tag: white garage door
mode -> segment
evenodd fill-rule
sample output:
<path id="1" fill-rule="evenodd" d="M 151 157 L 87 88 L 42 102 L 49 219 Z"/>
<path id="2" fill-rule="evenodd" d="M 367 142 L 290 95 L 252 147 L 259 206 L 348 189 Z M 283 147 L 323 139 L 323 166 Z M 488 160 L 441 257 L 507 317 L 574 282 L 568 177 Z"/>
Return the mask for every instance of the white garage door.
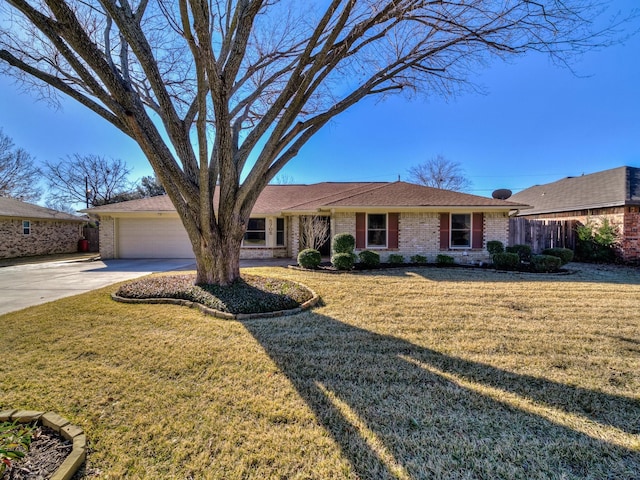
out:
<path id="1" fill-rule="evenodd" d="M 118 240 L 118 258 L 195 258 L 184 227 L 179 219 L 161 218 L 163 219 L 119 219 L 117 232 Z"/>

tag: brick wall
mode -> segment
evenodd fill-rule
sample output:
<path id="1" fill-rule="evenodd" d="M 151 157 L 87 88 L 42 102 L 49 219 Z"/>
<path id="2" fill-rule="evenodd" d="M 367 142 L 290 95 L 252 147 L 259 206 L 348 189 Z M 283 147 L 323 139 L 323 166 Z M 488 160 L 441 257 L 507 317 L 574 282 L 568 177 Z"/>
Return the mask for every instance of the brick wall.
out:
<path id="1" fill-rule="evenodd" d="M 400 254 L 405 257 L 405 261 L 409 261 L 410 257 L 417 254 L 426 256 L 429 262 L 435 262 L 437 254 L 445 254 L 454 257 L 458 263 L 473 263 L 490 261 L 490 256 L 486 250 L 486 241 L 491 240 L 498 240 L 506 244 L 508 240 L 508 227 L 509 221 L 507 212 L 485 213 L 483 223 L 483 250 L 473 250 L 453 249 L 441 250 L 439 242 L 440 214 L 436 212 L 402 212 L 399 216 L 399 236 L 398 249 L 374 249 L 381 257 L 381 261 L 387 261 L 389 254 Z M 332 216 L 332 235 L 345 232 L 355 236 L 356 222 L 356 213 L 337 213 Z M 356 248 L 356 253 L 362 250 Z"/>
<path id="2" fill-rule="evenodd" d="M 99 234 L 100 254 L 102 260 L 115 258 L 115 219 L 107 216 L 101 216 L 100 219 L 99 230 L 100 230 Z"/>
<path id="3" fill-rule="evenodd" d="M 495 213 L 484 213 L 484 237 L 483 248 L 486 248 L 486 242 L 496 240 L 502 242 L 504 246 L 508 245 L 509 235 L 509 215 L 505 212 L 499 212 Z"/>
<path id="4" fill-rule="evenodd" d="M 428 262 L 435 262 L 435 256 L 439 253 L 439 240 L 440 218 L 439 214 L 434 212 L 428 213 L 401 213 L 399 216 L 399 225 L 398 252 L 388 252 L 401 254 L 405 257 L 405 261 L 409 261 L 411 256 L 416 254 L 427 256 Z"/>
<path id="5" fill-rule="evenodd" d="M 640 214 L 637 207 L 628 207 L 624 215 L 622 228 L 623 238 L 621 242 L 621 246 L 623 258 L 625 261 L 636 262 L 640 261 Z"/>
<path id="6" fill-rule="evenodd" d="M 287 258 L 287 247 L 251 247 L 249 248 L 241 248 L 240 259 L 258 259 L 281 258 Z"/>
<path id="7" fill-rule="evenodd" d="M 300 247 L 300 216 L 295 215 L 288 218 L 288 235 L 287 237 L 288 253 L 291 258 L 297 259 Z"/>
<path id="8" fill-rule="evenodd" d="M 4 219 L 0 223 L 0 258 L 13 258 L 17 257 L 78 252 L 78 241 L 82 238 L 81 233 L 82 222 L 72 222 L 24 219 L 31 221 L 31 233 L 26 236 L 23 232 L 23 219 Z"/>
<path id="9" fill-rule="evenodd" d="M 355 212 L 344 213 L 343 211 L 339 213 L 334 213 L 331 218 L 331 227 L 332 237 L 340 233 L 349 233 L 355 236 L 356 226 L 356 216 Z"/>

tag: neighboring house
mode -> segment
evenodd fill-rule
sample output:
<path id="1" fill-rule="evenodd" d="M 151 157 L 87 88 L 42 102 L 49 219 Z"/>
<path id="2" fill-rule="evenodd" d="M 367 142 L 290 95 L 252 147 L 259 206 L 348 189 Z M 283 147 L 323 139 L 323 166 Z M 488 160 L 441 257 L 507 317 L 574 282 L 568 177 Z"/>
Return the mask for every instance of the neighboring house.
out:
<path id="1" fill-rule="evenodd" d="M 0 197 L 0 258 L 7 258 L 76 252 L 78 248 L 78 242 L 82 237 L 82 227 L 87 221 L 86 217 L 80 217 L 72 215 L 7 197 Z"/>
<path id="2" fill-rule="evenodd" d="M 498 239 L 506 244 L 508 236 L 508 215 L 510 210 L 527 207 L 522 204 L 422 186 L 404 182 L 382 183 L 336 183 L 326 182 L 309 185 L 268 185 L 261 194 L 252 212 L 241 253 L 241 258 L 297 257 L 300 247 L 300 218 L 307 215 L 318 215 L 326 218 L 329 223 L 331 236 L 344 232 L 352 234 L 356 239 L 356 253 L 367 248 L 379 252 L 383 261 L 392 253 L 403 254 L 408 262 L 410 256 L 417 254 L 426 255 L 429 261 L 434 261 L 437 254 L 444 253 L 456 257 L 460 263 L 468 263 L 489 260 L 485 242 Z M 185 230 L 167 195 L 96 207 L 84 211 L 100 219 L 100 250 L 102 258 L 142 258 L 155 257 L 193 258 L 193 252 Z"/>
<path id="3" fill-rule="evenodd" d="M 627 261 L 640 261 L 640 168 L 626 166 L 577 177 L 568 177 L 552 183 L 533 186 L 512 196 L 509 200 L 530 205 L 533 208 L 517 213 L 517 215 L 534 220 L 573 220 L 585 224 L 590 221 L 599 222 L 605 218 L 618 228 L 620 236 L 620 249 L 623 259 Z"/>

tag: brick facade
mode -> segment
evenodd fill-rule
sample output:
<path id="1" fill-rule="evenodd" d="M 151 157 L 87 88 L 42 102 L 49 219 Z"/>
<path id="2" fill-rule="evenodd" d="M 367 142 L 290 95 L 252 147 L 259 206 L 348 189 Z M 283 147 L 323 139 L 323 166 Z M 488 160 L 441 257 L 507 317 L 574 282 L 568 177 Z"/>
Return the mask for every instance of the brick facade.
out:
<path id="1" fill-rule="evenodd" d="M 105 260 L 115 258 L 115 220 L 113 217 L 105 216 L 101 216 L 99 226 L 99 239 L 101 259 Z"/>
<path id="2" fill-rule="evenodd" d="M 491 240 L 499 240 L 506 244 L 508 239 L 508 217 L 507 212 L 485 213 L 483 220 L 483 249 L 440 249 L 439 238 L 440 214 L 436 212 L 400 212 L 399 217 L 398 248 L 390 249 L 375 249 L 380 255 L 382 261 L 386 261 L 391 253 L 403 255 L 408 263 L 411 256 L 418 254 L 426 256 L 429 262 L 435 262 L 437 254 L 446 254 L 454 257 L 458 263 L 475 263 L 489 261 L 490 257 L 486 249 L 486 241 Z M 240 258 L 245 259 L 276 258 L 285 257 L 296 259 L 300 248 L 300 217 L 295 215 L 285 217 L 286 233 L 285 231 L 286 247 L 270 246 L 275 244 L 274 233 L 269 230 L 267 234 L 267 246 L 242 248 Z M 116 250 L 115 240 L 116 232 L 116 223 L 113 217 L 102 216 L 100 223 L 100 251 L 103 259 L 115 258 Z M 356 228 L 356 212 L 334 212 L 331 217 L 331 236 L 341 233 L 349 233 L 355 236 Z M 357 249 L 357 254 L 363 249 Z"/>
<path id="3" fill-rule="evenodd" d="M 622 227 L 623 233 L 621 243 L 622 254 L 625 261 L 636 262 L 640 262 L 640 212 L 638 207 L 629 207 L 625 209 Z"/>
<path id="4" fill-rule="evenodd" d="M 44 220 L 24 218 L 0 219 L 0 258 L 14 258 L 18 257 L 67 253 L 72 253 L 78 251 L 78 242 L 82 237 L 82 222 L 70 222 L 57 220 Z M 23 234 L 23 220 L 30 220 L 30 234 Z"/>
<path id="5" fill-rule="evenodd" d="M 300 217 L 296 215 L 295 216 L 287 217 L 287 245 L 288 257 L 296 259 L 300 250 Z"/>
<path id="6" fill-rule="evenodd" d="M 483 249 L 441 249 L 439 241 L 440 227 L 440 214 L 436 212 L 400 212 L 399 220 L 398 249 L 372 249 L 379 253 L 382 261 L 387 261 L 389 254 L 399 254 L 404 256 L 407 262 L 413 254 L 426 256 L 429 262 L 435 262 L 438 254 L 446 254 L 454 257 L 457 263 L 469 264 L 490 261 L 490 256 L 486 250 L 486 242 L 490 240 L 499 240 L 506 245 L 508 240 L 508 227 L 509 221 L 507 212 L 484 213 L 483 224 Z M 340 233 L 349 233 L 355 236 L 356 230 L 356 212 L 340 212 L 332 215 L 332 235 Z M 363 249 L 356 249 L 357 254 Z"/>

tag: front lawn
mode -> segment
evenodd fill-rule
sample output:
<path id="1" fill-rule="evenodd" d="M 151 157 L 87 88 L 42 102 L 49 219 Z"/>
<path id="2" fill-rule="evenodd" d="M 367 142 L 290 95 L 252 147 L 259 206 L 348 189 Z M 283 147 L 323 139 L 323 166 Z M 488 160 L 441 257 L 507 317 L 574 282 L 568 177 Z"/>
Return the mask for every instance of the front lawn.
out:
<path id="1" fill-rule="evenodd" d="M 90 448 L 85 474 L 87 478 L 324 478 L 639 479 L 640 462 L 640 275 L 637 270 L 588 266 L 574 274 L 545 276 L 459 269 L 411 268 L 380 272 L 334 275 L 273 268 L 247 269 L 246 273 L 275 276 L 304 283 L 321 295 L 325 306 L 295 316 L 239 322 L 212 318 L 188 308 L 166 305 L 126 305 L 110 300 L 115 286 L 0 317 L 0 407 L 55 411 L 86 431 Z"/>

